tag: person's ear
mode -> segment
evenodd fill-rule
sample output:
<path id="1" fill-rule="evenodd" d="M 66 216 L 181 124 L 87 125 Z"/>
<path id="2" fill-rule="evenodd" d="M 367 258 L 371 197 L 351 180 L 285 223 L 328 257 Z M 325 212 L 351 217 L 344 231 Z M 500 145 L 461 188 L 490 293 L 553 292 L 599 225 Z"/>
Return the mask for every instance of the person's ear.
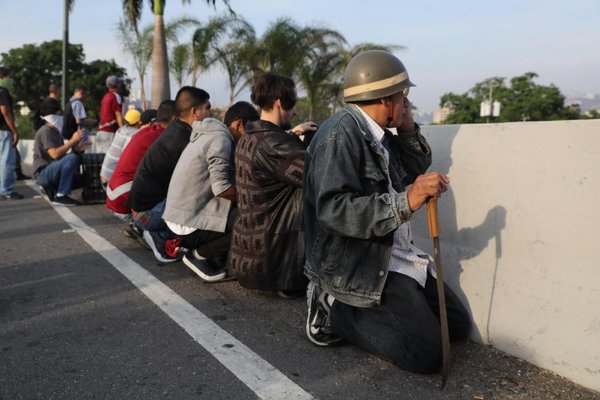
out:
<path id="1" fill-rule="evenodd" d="M 245 133 L 245 125 L 243 120 L 239 118 L 234 121 L 233 120 L 232 126 L 235 131 L 239 134 L 241 135 Z"/>

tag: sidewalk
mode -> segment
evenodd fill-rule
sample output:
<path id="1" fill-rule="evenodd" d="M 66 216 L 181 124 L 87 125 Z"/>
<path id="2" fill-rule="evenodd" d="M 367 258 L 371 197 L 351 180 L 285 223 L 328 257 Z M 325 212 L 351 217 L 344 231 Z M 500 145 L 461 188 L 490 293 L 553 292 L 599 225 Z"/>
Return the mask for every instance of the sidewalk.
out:
<path id="1" fill-rule="evenodd" d="M 37 398 L 77 399 L 93 393 L 91 398 L 173 398 L 234 399 L 257 398 L 252 392 L 152 304 L 109 264 L 90 248 L 58 215 L 55 209 L 23 182 L 16 189 L 27 197 L 22 201 L 0 201 L 0 399 Z M 349 345 L 324 349 L 311 345 L 304 336 L 305 300 L 284 301 L 260 292 L 242 289 L 234 280 L 218 284 L 203 284 L 180 263 L 165 267 L 157 266 L 151 253 L 121 234 L 122 224 L 106 212 L 102 205 L 74 207 L 71 211 L 104 238 L 231 334 L 317 399 L 600 399 L 600 395 L 549 372 L 485 346 L 469 342 L 453 346 L 451 373 L 446 387 L 440 392 L 441 375 L 418 375 L 404 372 L 393 365 Z M 100 310 L 103 320 L 69 319 L 68 336 L 58 322 L 43 319 L 49 307 L 58 312 L 68 307 Z M 92 347 L 99 360 L 123 360 L 126 366 L 113 365 L 113 370 L 95 369 L 87 363 Z M 145 387 L 134 379 L 143 370 L 154 386 Z M 65 298 L 81 290 L 76 304 Z M 29 326 L 28 334 L 40 338 L 23 337 L 23 326 Z M 74 372 L 73 363 L 88 366 Z M 41 276 L 53 268 L 54 278 Z"/>

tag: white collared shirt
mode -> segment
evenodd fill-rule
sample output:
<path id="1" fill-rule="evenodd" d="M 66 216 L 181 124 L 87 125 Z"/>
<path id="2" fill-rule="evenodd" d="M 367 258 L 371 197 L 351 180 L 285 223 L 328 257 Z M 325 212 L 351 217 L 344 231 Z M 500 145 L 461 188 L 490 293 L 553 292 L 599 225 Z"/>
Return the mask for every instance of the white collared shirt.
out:
<path id="1" fill-rule="evenodd" d="M 410 221 L 400 224 L 394 233 L 394 240 L 392 250 L 392 254 L 389 267 L 389 271 L 400 273 L 408 276 L 414 279 L 424 288 L 426 282 L 428 269 L 433 276 L 435 276 L 433 259 L 428 254 L 421 250 L 413 244 Z M 382 144 L 382 140 L 384 136 L 384 129 L 379 126 L 372 118 L 359 107 L 359 109 L 365 118 L 370 131 L 376 140 L 375 142 L 382 151 L 389 166 L 389 153 Z M 394 195 L 399 194 L 392 186 L 390 181 L 388 186 L 389 194 Z"/>

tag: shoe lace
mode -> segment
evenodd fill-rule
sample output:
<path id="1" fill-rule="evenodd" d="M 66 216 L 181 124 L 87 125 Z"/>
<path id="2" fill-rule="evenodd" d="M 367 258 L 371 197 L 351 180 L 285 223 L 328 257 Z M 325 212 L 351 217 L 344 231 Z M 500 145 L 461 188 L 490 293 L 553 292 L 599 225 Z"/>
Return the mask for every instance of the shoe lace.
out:
<path id="1" fill-rule="evenodd" d="M 170 257 L 174 258 L 178 257 L 180 248 L 181 238 L 177 237 L 178 238 L 170 239 L 166 240 L 165 245 L 165 254 Z"/>

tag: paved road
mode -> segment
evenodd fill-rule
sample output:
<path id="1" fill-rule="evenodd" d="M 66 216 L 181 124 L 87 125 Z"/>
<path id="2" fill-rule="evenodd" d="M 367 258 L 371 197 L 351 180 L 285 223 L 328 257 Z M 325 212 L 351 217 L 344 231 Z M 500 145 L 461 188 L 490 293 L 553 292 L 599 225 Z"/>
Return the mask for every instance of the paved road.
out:
<path id="1" fill-rule="evenodd" d="M 159 266 L 150 252 L 122 234 L 123 226 L 99 205 L 72 208 L 54 207 L 22 182 L 17 189 L 26 196 L 25 201 L 0 201 L 0 399 L 383 399 L 515 399 L 599 399 L 599 395 L 526 363 L 474 343 L 467 343 L 453 347 L 453 366 L 448 385 L 440 392 L 440 375 L 423 376 L 404 372 L 387 362 L 367 354 L 350 345 L 323 349 L 312 345 L 304 336 L 305 299 L 283 300 L 266 293 L 245 290 L 234 281 L 211 284 L 202 283 L 181 263 Z"/>

